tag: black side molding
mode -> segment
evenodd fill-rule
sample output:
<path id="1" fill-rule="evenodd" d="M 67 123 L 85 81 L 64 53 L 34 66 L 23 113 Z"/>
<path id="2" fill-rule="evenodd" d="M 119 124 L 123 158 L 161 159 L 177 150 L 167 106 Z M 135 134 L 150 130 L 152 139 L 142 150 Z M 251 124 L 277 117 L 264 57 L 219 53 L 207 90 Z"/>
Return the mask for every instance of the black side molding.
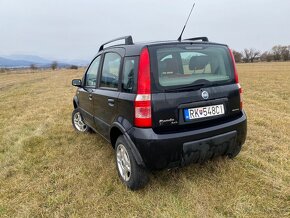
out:
<path id="1" fill-rule="evenodd" d="M 75 108 L 79 106 L 79 101 L 77 96 L 75 95 L 73 98 L 74 109 Z"/>
<path id="2" fill-rule="evenodd" d="M 119 123 L 118 122 L 114 122 L 111 127 L 116 127 L 121 131 L 124 136 L 125 139 L 131 150 L 138 165 L 143 166 L 141 167 L 145 167 L 145 164 L 142 157 L 139 152 L 134 143 L 131 139 L 130 137 L 123 126 Z"/>

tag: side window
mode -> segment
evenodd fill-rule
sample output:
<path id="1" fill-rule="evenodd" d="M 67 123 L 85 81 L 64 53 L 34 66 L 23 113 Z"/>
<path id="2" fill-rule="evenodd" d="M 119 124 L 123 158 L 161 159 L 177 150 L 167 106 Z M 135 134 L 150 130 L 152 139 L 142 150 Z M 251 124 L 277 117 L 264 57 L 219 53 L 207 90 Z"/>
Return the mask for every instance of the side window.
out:
<path id="1" fill-rule="evenodd" d="M 119 75 L 121 60 L 121 56 L 115 53 L 106 53 L 105 56 L 102 71 L 101 79 L 100 83 L 100 87 L 118 88 Z"/>
<path id="2" fill-rule="evenodd" d="M 134 76 L 137 69 L 137 62 L 135 57 L 124 58 L 123 72 L 122 83 L 122 90 L 123 92 L 132 93 L 134 88 Z"/>
<path id="3" fill-rule="evenodd" d="M 87 71 L 85 78 L 85 86 L 88 87 L 95 87 L 96 85 L 98 70 L 100 62 L 100 56 L 98 56 L 92 63 Z"/>

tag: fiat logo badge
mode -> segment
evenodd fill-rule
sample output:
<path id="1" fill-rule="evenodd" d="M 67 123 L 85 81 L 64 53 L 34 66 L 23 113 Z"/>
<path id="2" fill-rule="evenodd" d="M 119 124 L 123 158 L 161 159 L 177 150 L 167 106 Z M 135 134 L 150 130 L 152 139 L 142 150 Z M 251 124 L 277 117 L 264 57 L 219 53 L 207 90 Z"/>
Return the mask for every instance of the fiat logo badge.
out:
<path id="1" fill-rule="evenodd" d="M 203 91 L 201 94 L 202 98 L 206 100 L 207 99 L 209 98 L 209 93 L 207 91 Z"/>

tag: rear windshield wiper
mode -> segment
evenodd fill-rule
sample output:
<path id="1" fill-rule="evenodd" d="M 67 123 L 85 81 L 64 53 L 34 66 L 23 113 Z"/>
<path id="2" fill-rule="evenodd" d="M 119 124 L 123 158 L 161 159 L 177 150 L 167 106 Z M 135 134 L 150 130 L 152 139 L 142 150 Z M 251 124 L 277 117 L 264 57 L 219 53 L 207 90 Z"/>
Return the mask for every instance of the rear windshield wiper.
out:
<path id="1" fill-rule="evenodd" d="M 171 92 L 186 91 L 190 91 L 197 90 L 203 87 L 208 86 L 212 84 L 212 82 L 201 82 L 203 83 L 198 83 L 184 86 L 176 87 L 178 88 L 165 89 L 165 92 Z"/>

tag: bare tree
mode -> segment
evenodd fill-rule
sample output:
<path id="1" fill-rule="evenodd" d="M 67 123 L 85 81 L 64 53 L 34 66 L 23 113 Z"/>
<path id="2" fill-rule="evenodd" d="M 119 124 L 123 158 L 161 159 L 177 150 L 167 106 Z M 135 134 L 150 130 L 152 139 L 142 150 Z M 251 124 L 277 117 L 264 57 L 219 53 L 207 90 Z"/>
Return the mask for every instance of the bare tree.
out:
<path id="1" fill-rule="evenodd" d="M 243 60 L 247 63 L 251 62 L 252 64 L 256 58 L 260 55 L 260 51 L 258 51 L 253 48 L 249 49 L 244 49 L 243 54 Z"/>
<path id="2" fill-rule="evenodd" d="M 287 46 L 282 46 L 281 49 L 281 56 L 283 60 L 284 61 L 288 61 L 290 58 L 290 52 Z"/>
<path id="3" fill-rule="evenodd" d="M 34 64 L 31 64 L 30 67 L 31 70 L 36 70 L 37 68 L 38 67 Z"/>
<path id="4" fill-rule="evenodd" d="M 238 63 L 242 62 L 242 53 L 237 51 L 233 50 L 233 54 L 236 62 Z"/>
<path id="5" fill-rule="evenodd" d="M 244 62 L 249 63 L 250 61 L 250 51 L 248 49 L 244 49 L 243 54 L 243 58 Z"/>
<path id="6" fill-rule="evenodd" d="M 263 53 L 260 57 L 261 61 L 265 61 L 270 62 L 273 60 L 273 54 L 271 52 L 267 51 Z"/>
<path id="7" fill-rule="evenodd" d="M 273 58 L 276 62 L 277 61 L 281 60 L 282 56 L 282 47 L 281 45 L 277 45 L 272 48 Z"/>
<path id="8" fill-rule="evenodd" d="M 74 69 L 77 70 L 78 68 L 78 66 L 76 65 L 72 65 L 68 68 L 70 69 Z"/>
<path id="9" fill-rule="evenodd" d="M 58 65 L 59 64 L 55 61 L 53 61 L 51 65 L 51 69 L 53 70 L 57 69 Z"/>

